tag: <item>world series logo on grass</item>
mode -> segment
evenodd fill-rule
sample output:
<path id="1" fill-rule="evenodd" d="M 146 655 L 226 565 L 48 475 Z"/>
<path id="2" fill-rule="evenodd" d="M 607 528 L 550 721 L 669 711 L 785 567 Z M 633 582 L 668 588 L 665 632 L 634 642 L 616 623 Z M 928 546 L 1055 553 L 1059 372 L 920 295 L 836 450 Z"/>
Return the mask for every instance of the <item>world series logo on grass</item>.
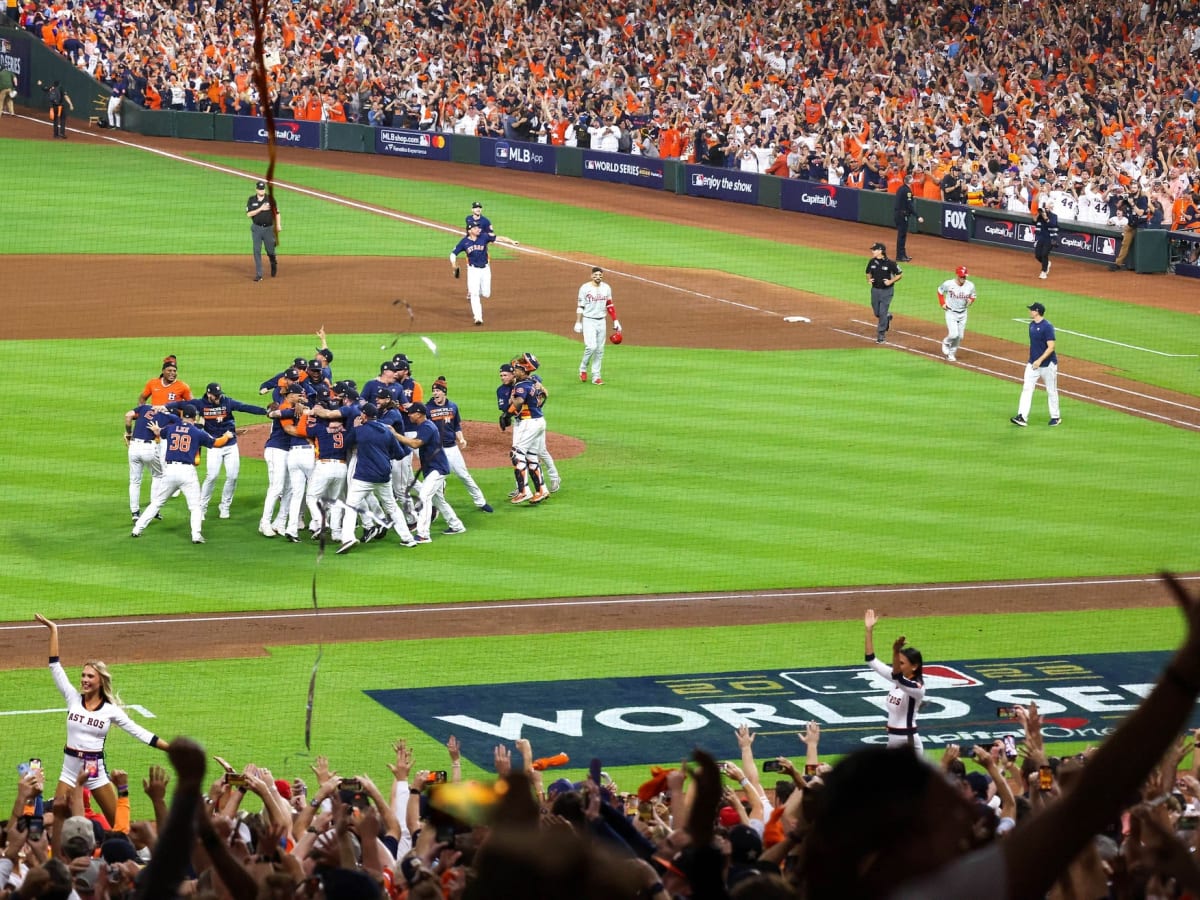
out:
<path id="1" fill-rule="evenodd" d="M 755 753 L 759 759 L 804 754 L 797 735 L 811 719 L 822 725 L 821 753 L 843 754 L 863 745 L 884 745 L 888 681 L 860 665 L 834 668 L 745 671 L 618 678 L 603 678 L 410 689 L 371 689 L 366 694 L 442 743 L 454 733 L 468 759 L 485 769 L 491 766 L 494 745 L 528 737 L 540 755 L 563 752 L 578 760 L 600 755 L 606 765 L 640 765 L 682 759 L 697 745 L 724 756 L 737 748 L 731 731 L 746 723 L 756 732 Z M 1149 693 L 1169 654 L 1164 652 L 954 662 L 926 665 L 927 698 L 919 719 L 924 744 L 934 748 L 950 743 L 984 743 L 1016 732 L 1017 724 L 997 718 L 997 708 L 1037 701 L 1044 720 L 1046 740 L 1099 742 Z"/>

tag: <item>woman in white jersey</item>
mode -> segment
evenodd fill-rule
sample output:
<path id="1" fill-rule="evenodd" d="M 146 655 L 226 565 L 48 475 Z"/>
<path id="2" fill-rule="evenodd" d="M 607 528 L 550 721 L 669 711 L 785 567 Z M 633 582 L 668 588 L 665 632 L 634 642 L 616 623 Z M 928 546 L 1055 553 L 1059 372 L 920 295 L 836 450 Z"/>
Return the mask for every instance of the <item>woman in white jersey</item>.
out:
<path id="1" fill-rule="evenodd" d="M 117 805 L 117 791 L 108 778 L 104 754 L 105 742 L 110 725 L 115 724 L 139 740 L 157 749 L 168 750 L 168 743 L 132 721 L 121 706 L 106 665 L 99 661 L 86 661 L 82 668 L 79 691 L 74 690 L 59 660 L 59 645 L 57 624 L 37 613 L 34 618 L 50 630 L 49 665 L 55 684 L 67 703 L 67 738 L 62 769 L 54 797 L 55 822 L 65 821 L 69 814 L 68 810 L 70 794 L 81 772 L 86 771 L 88 776 L 86 786 L 98 802 L 104 815 L 110 823 L 115 820 Z"/>
<path id="2" fill-rule="evenodd" d="M 894 683 L 887 700 L 887 730 L 889 747 L 911 747 L 918 753 L 922 753 L 923 745 L 917 730 L 916 716 L 925 695 L 922 666 L 923 662 L 920 651 L 912 647 L 904 647 L 906 638 L 901 636 L 894 642 L 890 668 L 875 657 L 873 631 L 878 621 L 875 611 L 868 609 L 864 615 L 865 633 L 865 660 L 873 670 Z"/>

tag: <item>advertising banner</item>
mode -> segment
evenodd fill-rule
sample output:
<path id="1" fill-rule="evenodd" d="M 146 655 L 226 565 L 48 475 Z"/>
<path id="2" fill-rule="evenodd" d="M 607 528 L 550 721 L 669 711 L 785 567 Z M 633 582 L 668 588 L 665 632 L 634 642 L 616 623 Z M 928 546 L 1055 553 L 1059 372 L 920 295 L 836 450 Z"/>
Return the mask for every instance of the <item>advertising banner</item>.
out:
<path id="1" fill-rule="evenodd" d="M 455 734 L 467 759 L 484 769 L 492 764 L 495 745 L 527 737 L 547 754 L 565 752 L 574 763 L 600 755 L 606 765 L 646 765 L 685 757 L 697 746 L 728 755 L 734 729 L 745 723 L 758 734 L 753 750 L 760 759 L 801 754 L 795 735 L 811 720 L 821 724 L 821 753 L 844 754 L 858 747 L 885 745 L 888 692 L 893 683 L 862 665 L 821 669 L 788 668 L 553 681 L 410 688 L 387 685 L 398 680 L 384 673 L 366 694 L 440 743 Z M 947 661 L 923 667 L 927 695 L 917 721 L 926 749 L 938 750 L 950 743 L 990 745 L 992 741 L 1021 731 L 1008 708 L 1037 701 L 1046 740 L 1098 743 L 1149 693 L 1169 655 L 1167 651 Z"/>
<path id="2" fill-rule="evenodd" d="M 602 152 L 585 149 L 582 154 L 583 161 L 582 174 L 584 178 L 657 189 L 664 188 L 664 166 L 661 160 L 625 154 Z"/>
<path id="3" fill-rule="evenodd" d="M 1080 259 L 1112 263 L 1120 251 L 1121 237 L 1113 235 L 1069 230 L 1066 226 L 1060 226 L 1058 245 L 1054 249 L 1055 254 Z M 974 217 L 973 240 L 1010 247 L 1021 247 L 1033 250 L 1036 236 L 1031 222 L 986 217 L 977 213 Z"/>
<path id="4" fill-rule="evenodd" d="M 959 204 L 943 203 L 941 211 L 940 233 L 942 237 L 966 242 L 970 239 L 970 215 L 968 206 Z"/>
<path id="5" fill-rule="evenodd" d="M 781 191 L 780 202 L 781 209 L 852 221 L 857 221 L 859 212 L 858 189 L 803 180 L 787 179 L 780 184 Z"/>
<path id="6" fill-rule="evenodd" d="M 503 168 L 552 174 L 556 174 L 556 157 L 555 148 L 551 145 L 535 143 L 514 142 L 491 138 L 481 138 L 480 162 L 485 165 Z"/>
<path id="7" fill-rule="evenodd" d="M 442 160 L 450 160 L 450 137 L 442 133 L 414 131 L 389 128 L 376 128 L 375 133 L 375 152 L 381 154 L 406 156 Z"/>
<path id="8" fill-rule="evenodd" d="M 30 89 L 31 79 L 30 51 L 28 42 L 23 40 L 14 40 L 4 37 L 0 37 L 0 69 L 7 69 L 17 75 L 17 95 L 27 98 L 31 96 Z"/>
<path id="9" fill-rule="evenodd" d="M 301 147 L 307 149 L 320 149 L 320 123 L 311 121 L 280 120 L 275 122 L 275 139 L 277 146 Z M 233 140 L 239 142 L 266 143 L 268 136 L 264 119 L 255 117 L 236 117 L 233 121 Z"/>
<path id="10" fill-rule="evenodd" d="M 687 179 L 687 192 L 689 196 L 705 197 L 722 200 L 756 205 L 758 200 L 759 175 L 734 169 L 720 169 L 691 165 L 686 166 Z"/>

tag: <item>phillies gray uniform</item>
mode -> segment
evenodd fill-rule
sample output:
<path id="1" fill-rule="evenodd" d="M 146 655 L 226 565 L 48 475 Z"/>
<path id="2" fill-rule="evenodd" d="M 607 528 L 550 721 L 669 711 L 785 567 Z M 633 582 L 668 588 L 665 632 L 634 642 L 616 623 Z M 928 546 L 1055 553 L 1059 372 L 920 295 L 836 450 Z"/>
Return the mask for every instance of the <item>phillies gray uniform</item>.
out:
<path id="1" fill-rule="evenodd" d="M 956 353 L 964 337 L 969 307 L 976 301 L 976 290 L 973 282 L 967 279 L 968 270 L 961 265 L 956 271 L 956 277 L 943 282 L 938 289 L 938 300 L 945 312 L 945 317 L 948 333 L 942 344 L 942 352 L 951 362 L 956 361 Z"/>
<path id="2" fill-rule="evenodd" d="M 603 271 L 597 267 L 593 269 L 591 279 L 579 288 L 577 299 L 577 316 L 575 326 L 576 333 L 583 333 L 584 351 L 580 365 L 580 381 L 586 381 L 589 362 L 593 384 L 602 384 L 601 369 L 607 335 L 606 316 L 612 317 L 614 331 L 621 332 L 621 326 L 616 316 L 611 287 L 603 279 Z"/>

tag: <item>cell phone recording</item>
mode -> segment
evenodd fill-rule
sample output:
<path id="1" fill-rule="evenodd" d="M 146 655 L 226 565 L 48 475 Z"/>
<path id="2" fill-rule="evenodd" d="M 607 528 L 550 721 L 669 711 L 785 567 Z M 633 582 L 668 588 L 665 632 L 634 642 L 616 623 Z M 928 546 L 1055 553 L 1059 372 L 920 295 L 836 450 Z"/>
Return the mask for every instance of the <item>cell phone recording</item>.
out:
<path id="1" fill-rule="evenodd" d="M 762 768 L 763 772 L 782 772 L 784 769 L 782 764 L 778 760 L 772 759 L 764 761 Z"/>

